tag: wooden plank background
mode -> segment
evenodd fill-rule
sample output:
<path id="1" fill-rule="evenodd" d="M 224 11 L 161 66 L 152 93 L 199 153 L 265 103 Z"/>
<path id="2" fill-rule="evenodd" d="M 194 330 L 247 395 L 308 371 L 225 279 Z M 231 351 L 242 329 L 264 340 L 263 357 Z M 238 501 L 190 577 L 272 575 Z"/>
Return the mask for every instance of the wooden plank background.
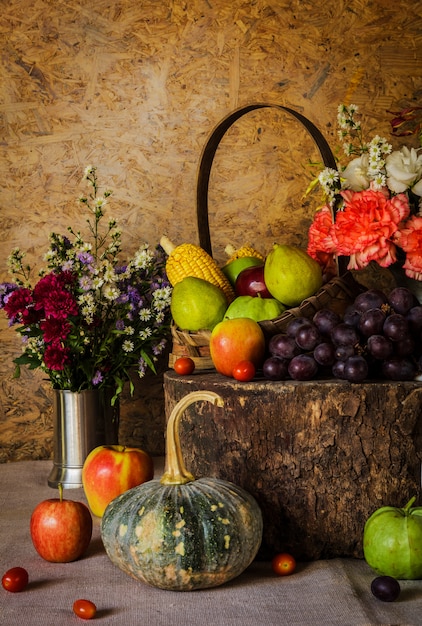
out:
<path id="1" fill-rule="evenodd" d="M 68 224 L 83 229 L 84 219 L 76 200 L 86 189 L 81 181 L 85 165 L 97 165 L 101 184 L 115 191 L 109 208 L 123 229 L 124 250 L 130 255 L 141 240 L 155 245 L 164 231 L 174 242 L 197 241 L 195 206 L 197 169 L 202 148 L 213 127 L 234 108 L 253 102 L 273 102 L 299 110 L 320 128 L 336 152 L 336 110 L 341 101 L 360 105 L 368 132 L 389 135 L 389 111 L 422 103 L 421 65 L 422 12 L 419 0 L 353 0 L 322 3 L 315 0 L 161 0 L 94 0 L 11 0 L 2 3 L 0 30 L 2 54 L 0 69 L 0 211 L 2 239 L 0 249 L 0 280 L 7 280 L 6 259 L 12 247 L 21 246 L 33 266 L 40 267 L 50 231 L 65 232 Z M 248 240 L 266 252 L 274 240 L 303 245 L 314 206 L 302 196 L 312 176 L 307 163 L 320 158 L 312 141 L 298 125 L 273 109 L 250 114 L 229 131 L 220 146 L 213 167 L 209 194 L 211 231 L 215 258 L 223 261 L 226 242 L 236 245 Z M 38 373 L 23 372 L 21 380 L 12 380 L 13 358 L 20 352 L 20 340 L 0 315 L 0 461 L 51 456 L 51 401 L 49 385 Z M 160 376 L 148 392 L 140 384 L 135 400 L 123 399 L 121 439 L 159 454 L 163 451 L 164 408 Z"/>

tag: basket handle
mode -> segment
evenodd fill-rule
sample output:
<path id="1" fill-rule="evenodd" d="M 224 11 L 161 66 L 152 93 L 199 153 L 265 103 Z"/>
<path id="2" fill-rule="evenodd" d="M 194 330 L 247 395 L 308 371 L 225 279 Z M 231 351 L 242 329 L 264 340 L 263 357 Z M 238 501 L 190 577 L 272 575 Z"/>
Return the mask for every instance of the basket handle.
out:
<path id="1" fill-rule="evenodd" d="M 208 203 L 208 195 L 210 174 L 213 161 L 220 142 L 227 131 L 240 117 L 252 111 L 264 108 L 276 108 L 289 114 L 301 123 L 309 133 L 315 142 L 319 150 L 325 166 L 333 169 L 337 169 L 336 161 L 327 141 L 317 127 L 308 119 L 300 113 L 292 109 L 277 104 L 255 103 L 237 109 L 221 120 L 211 133 L 203 149 L 199 166 L 197 189 L 197 222 L 200 246 L 212 256 L 212 249 L 209 224 Z"/>

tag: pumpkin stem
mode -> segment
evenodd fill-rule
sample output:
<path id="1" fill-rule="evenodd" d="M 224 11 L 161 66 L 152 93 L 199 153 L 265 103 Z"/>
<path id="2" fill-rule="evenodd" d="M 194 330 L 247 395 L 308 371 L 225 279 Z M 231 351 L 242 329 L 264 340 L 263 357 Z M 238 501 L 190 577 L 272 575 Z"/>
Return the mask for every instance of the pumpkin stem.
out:
<path id="1" fill-rule="evenodd" d="M 216 406 L 222 407 L 224 403 L 223 399 L 217 394 L 213 392 L 200 390 L 189 393 L 177 403 L 171 413 L 167 424 L 166 433 L 166 464 L 165 471 L 160 481 L 163 485 L 181 485 L 195 480 L 194 476 L 186 470 L 184 463 L 180 442 L 179 433 L 179 423 L 182 415 L 188 406 L 195 402 L 203 400 L 208 401 Z"/>

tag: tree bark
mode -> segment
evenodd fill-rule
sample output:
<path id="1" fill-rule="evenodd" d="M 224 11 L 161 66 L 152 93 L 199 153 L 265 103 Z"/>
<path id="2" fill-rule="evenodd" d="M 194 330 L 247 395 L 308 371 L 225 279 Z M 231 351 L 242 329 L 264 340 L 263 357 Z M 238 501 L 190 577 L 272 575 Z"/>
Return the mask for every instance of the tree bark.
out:
<path id="1" fill-rule="evenodd" d="M 402 506 L 414 495 L 421 497 L 422 417 L 422 382 L 373 382 L 355 385 L 337 380 L 271 382 L 264 379 L 243 383 L 212 373 L 199 373 L 185 378 L 169 371 L 164 374 L 165 403 L 167 416 L 178 400 L 191 391 L 206 389 L 219 393 L 226 402 L 222 409 L 207 403 L 197 403 L 187 409 L 180 425 L 180 435 L 186 467 L 197 477 L 212 476 L 228 480 L 243 487 L 255 497 L 261 507 L 264 520 L 264 539 L 259 557 L 269 560 L 275 552 L 288 551 L 303 560 L 339 557 L 362 557 L 363 530 L 366 519 L 378 508 L 385 505 Z"/>

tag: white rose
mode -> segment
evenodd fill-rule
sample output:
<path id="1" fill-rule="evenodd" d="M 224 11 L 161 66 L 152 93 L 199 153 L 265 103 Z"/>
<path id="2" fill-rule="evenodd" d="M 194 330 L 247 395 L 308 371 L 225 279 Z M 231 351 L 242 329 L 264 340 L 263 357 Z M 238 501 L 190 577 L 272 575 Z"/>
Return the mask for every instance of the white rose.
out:
<path id="1" fill-rule="evenodd" d="M 417 196 L 422 196 L 422 154 L 418 154 L 418 150 L 411 148 L 410 150 L 405 146 L 398 151 L 392 152 L 386 159 L 387 183 L 388 188 L 395 193 L 404 193 L 409 187 Z"/>
<path id="2" fill-rule="evenodd" d="M 368 169 L 369 161 L 368 154 L 365 153 L 361 156 L 352 160 L 341 174 L 342 179 L 345 179 L 344 187 L 356 191 L 361 191 L 368 188 L 370 184 L 370 180 L 368 176 Z"/>

